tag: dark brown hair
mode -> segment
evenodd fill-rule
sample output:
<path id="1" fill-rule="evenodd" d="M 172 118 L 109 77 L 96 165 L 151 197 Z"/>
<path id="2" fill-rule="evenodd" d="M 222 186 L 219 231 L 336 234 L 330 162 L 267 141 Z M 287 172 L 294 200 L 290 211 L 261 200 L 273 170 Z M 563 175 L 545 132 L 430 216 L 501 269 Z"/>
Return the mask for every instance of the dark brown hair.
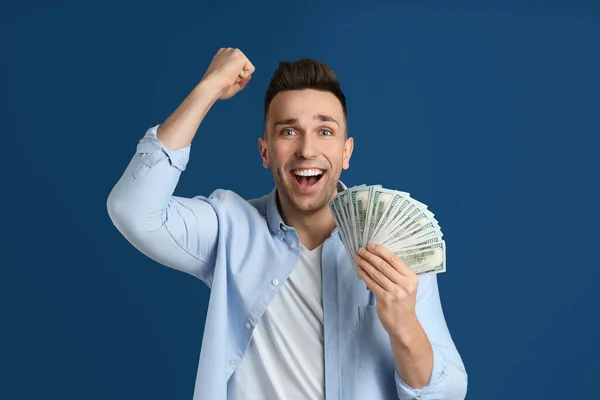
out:
<path id="1" fill-rule="evenodd" d="M 270 104 L 273 99 L 279 92 L 291 90 L 312 89 L 330 92 L 338 98 L 343 108 L 344 118 L 347 118 L 346 101 L 345 95 L 342 91 L 337 77 L 332 68 L 322 62 L 307 58 L 305 58 L 297 61 L 289 62 L 280 61 L 278 67 L 274 72 L 269 85 L 266 91 L 264 105 L 264 119 L 266 120 Z"/>

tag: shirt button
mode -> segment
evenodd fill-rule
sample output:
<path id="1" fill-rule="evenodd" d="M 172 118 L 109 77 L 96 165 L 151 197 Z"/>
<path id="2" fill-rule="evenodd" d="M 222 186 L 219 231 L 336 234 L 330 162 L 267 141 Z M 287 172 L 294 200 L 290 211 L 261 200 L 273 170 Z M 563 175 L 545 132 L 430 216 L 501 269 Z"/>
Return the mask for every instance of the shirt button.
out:
<path id="1" fill-rule="evenodd" d="M 235 360 L 230 360 L 229 363 L 231 365 L 235 364 Z"/>
<path id="2" fill-rule="evenodd" d="M 294 249 L 296 248 L 296 242 L 294 242 L 291 244 L 291 248 Z"/>
<path id="3" fill-rule="evenodd" d="M 273 285 L 276 286 L 280 283 L 279 282 L 278 279 L 273 279 L 272 282 Z"/>
<path id="4" fill-rule="evenodd" d="M 246 328 L 249 329 L 251 328 L 251 324 L 248 322 L 246 322 L 245 325 Z"/>

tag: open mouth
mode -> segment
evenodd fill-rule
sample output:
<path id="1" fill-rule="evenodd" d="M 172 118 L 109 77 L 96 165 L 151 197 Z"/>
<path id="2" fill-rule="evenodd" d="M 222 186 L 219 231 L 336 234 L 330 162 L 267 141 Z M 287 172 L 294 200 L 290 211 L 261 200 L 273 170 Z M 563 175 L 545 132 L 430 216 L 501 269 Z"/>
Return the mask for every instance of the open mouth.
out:
<path id="1" fill-rule="evenodd" d="M 309 188 L 317 184 L 318 181 L 323 177 L 324 171 L 320 169 L 297 169 L 289 171 L 292 177 L 300 187 L 305 188 Z"/>

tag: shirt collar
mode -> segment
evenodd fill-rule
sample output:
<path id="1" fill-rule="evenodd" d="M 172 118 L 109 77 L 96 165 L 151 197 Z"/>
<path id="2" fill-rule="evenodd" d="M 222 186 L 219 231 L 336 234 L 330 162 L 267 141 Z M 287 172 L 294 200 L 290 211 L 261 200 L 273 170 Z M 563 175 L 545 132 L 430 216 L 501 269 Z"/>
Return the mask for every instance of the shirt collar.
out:
<path id="1" fill-rule="evenodd" d="M 279 210 L 277 204 L 277 187 L 275 186 L 270 193 L 268 197 L 266 213 L 267 217 L 267 221 L 270 231 L 275 234 L 279 234 L 293 228 L 285 224 L 282 218 Z M 347 186 L 340 180 L 338 183 L 337 188 L 338 192 L 346 190 Z"/>

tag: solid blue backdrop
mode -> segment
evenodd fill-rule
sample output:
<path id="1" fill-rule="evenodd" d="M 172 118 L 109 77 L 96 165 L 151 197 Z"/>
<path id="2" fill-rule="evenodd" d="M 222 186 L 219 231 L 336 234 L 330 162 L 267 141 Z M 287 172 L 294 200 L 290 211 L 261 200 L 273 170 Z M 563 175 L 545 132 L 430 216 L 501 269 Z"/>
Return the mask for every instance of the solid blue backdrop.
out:
<path id="1" fill-rule="evenodd" d="M 377 184 L 409 192 L 435 213 L 447 239 L 448 272 L 438 277 L 447 322 L 469 372 L 469 400 L 599 398 L 599 304 L 595 289 L 600 278 L 597 232 L 600 65 L 600 7 L 585 3 L 427 2 L 393 5 L 388 2 L 223 2 L 218 5 L 195 2 L 13 2 L 2 5 L 1 21 L 2 199 L 1 267 L 0 392 L 1 399 L 191 399 L 209 292 L 200 281 L 149 260 L 130 245 L 113 226 L 106 212 L 106 198 L 128 163 L 147 128 L 166 119 L 200 79 L 218 47 L 241 47 L 257 68 L 249 87 L 231 100 L 218 102 L 206 117 L 192 145 L 191 159 L 175 193 L 183 196 L 206 195 L 218 188 L 230 188 L 250 199 L 272 190 L 271 172 L 262 169 L 257 142 L 261 132 L 264 92 L 278 61 L 312 57 L 332 65 L 348 98 L 349 132 L 357 144 L 350 168 L 342 177 L 346 184 Z"/>

